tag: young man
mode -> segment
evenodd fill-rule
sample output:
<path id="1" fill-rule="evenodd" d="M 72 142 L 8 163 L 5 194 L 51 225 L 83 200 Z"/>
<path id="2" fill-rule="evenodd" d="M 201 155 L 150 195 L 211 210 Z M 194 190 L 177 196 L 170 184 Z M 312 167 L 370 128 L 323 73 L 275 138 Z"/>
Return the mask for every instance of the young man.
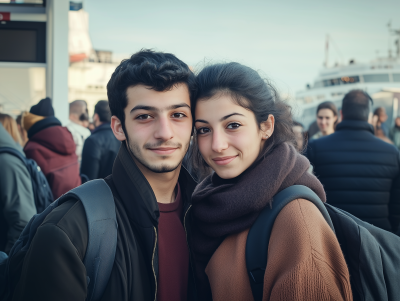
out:
<path id="1" fill-rule="evenodd" d="M 186 238 L 190 229 L 186 227 L 191 195 L 196 184 L 180 164 L 188 148 L 192 130 L 191 102 L 194 93 L 195 79 L 188 66 L 171 54 L 158 53 L 143 49 L 117 67 L 107 86 L 109 102 L 112 115 L 111 126 L 116 138 L 122 142 L 110 176 L 105 179 L 113 193 L 118 225 L 117 249 L 113 269 L 104 293 L 100 300 L 126 301 L 131 300 L 191 300 L 194 293 L 193 277 L 189 262 L 190 255 Z M 88 241 L 87 223 L 82 203 L 71 199 L 53 210 L 38 229 L 24 260 L 22 272 L 13 300 L 66 300 L 85 300 L 87 291 L 86 271 L 83 262 Z"/>

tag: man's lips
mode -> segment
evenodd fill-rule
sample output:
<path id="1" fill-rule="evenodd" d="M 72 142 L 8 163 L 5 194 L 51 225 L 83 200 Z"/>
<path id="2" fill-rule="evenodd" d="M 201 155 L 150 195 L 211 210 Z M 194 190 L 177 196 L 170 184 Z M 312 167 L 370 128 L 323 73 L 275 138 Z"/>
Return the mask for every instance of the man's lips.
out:
<path id="1" fill-rule="evenodd" d="M 212 160 L 218 165 L 226 165 L 233 161 L 238 155 L 234 156 L 230 156 L 222 157 L 213 158 Z"/>
<path id="2" fill-rule="evenodd" d="M 156 153 L 157 154 L 164 155 L 168 155 L 173 153 L 177 148 L 169 147 L 161 147 L 157 148 L 150 148 L 148 149 Z"/>

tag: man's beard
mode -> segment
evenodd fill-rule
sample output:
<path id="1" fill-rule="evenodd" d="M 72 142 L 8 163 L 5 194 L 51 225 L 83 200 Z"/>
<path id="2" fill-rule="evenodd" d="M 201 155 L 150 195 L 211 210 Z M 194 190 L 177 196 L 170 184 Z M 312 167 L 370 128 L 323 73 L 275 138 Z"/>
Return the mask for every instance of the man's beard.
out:
<path id="1" fill-rule="evenodd" d="M 133 143 L 130 138 L 127 142 L 130 151 L 132 155 L 138 162 L 151 171 L 155 173 L 166 173 L 171 172 L 177 169 L 180 165 L 189 147 L 190 141 L 185 145 L 185 150 L 180 161 L 175 165 L 162 164 L 160 165 L 153 165 L 145 160 L 142 155 L 140 145 Z M 182 144 L 178 143 L 173 144 L 171 143 L 165 143 L 161 140 L 160 142 L 153 144 L 148 143 L 144 145 L 142 149 L 154 148 L 162 146 L 167 147 L 174 147 L 178 149 L 182 149 Z M 167 158 L 166 156 L 161 158 Z"/>

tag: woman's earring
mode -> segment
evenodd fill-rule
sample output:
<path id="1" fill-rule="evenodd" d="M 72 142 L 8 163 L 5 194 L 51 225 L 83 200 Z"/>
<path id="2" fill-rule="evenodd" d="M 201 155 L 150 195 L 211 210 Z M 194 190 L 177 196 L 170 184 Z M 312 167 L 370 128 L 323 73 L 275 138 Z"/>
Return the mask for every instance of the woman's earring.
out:
<path id="1" fill-rule="evenodd" d="M 266 135 L 266 139 L 267 139 L 271 136 L 268 135 Z"/>

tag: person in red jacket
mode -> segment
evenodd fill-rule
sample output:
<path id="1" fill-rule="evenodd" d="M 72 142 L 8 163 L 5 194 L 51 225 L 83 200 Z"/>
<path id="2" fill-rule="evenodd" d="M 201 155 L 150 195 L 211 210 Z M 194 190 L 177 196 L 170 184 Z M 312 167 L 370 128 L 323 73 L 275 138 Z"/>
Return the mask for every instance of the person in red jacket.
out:
<path id="1" fill-rule="evenodd" d="M 55 117 L 51 99 L 47 97 L 43 99 L 37 104 L 31 107 L 30 112 L 23 116 L 23 126 L 28 134 L 28 141 L 25 146 L 24 150 L 26 157 L 35 160 L 47 179 L 51 188 L 55 200 L 68 191 L 80 185 L 81 181 L 79 173 L 79 168 L 78 159 L 75 152 L 76 147 L 72 136 L 66 127 L 62 126 L 60 121 Z"/>

